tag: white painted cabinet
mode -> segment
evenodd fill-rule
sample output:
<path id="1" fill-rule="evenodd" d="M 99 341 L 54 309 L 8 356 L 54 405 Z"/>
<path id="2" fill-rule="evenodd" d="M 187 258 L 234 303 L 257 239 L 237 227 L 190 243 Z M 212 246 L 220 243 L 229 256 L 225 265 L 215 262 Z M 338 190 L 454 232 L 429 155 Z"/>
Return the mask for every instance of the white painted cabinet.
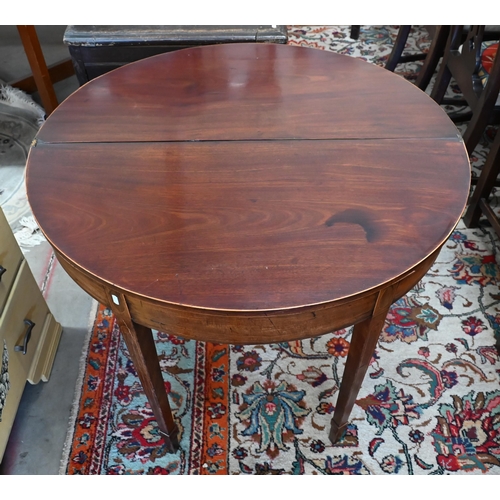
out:
<path id="1" fill-rule="evenodd" d="M 48 380 L 61 334 L 61 327 L 54 319 L 23 255 L 19 248 L 9 225 L 0 208 L 0 461 L 2 460 L 22 394 L 27 381 L 33 384 Z"/>

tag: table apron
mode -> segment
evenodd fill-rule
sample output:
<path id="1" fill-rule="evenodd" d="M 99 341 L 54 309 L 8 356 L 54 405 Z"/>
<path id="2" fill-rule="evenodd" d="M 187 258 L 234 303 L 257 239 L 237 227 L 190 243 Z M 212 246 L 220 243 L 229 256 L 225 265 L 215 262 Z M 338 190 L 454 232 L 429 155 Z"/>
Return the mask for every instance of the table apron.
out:
<path id="1" fill-rule="evenodd" d="M 103 305 L 111 308 L 111 299 L 112 295 L 124 297 L 133 322 L 143 326 L 188 339 L 227 344 L 258 344 L 284 342 L 310 338 L 345 328 L 370 318 L 403 296 L 422 279 L 434 263 L 440 251 L 440 247 L 413 268 L 393 280 L 372 289 L 353 296 L 331 302 L 278 311 L 221 311 L 171 304 L 133 293 L 107 283 L 75 265 L 62 254 L 56 251 L 57 257 L 63 268 L 78 285 Z"/>

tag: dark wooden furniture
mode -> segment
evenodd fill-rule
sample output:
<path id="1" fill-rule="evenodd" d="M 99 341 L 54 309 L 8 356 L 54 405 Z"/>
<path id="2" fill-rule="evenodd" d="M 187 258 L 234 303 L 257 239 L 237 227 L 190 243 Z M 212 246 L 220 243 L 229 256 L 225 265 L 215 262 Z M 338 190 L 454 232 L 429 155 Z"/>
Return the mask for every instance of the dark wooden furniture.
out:
<path id="1" fill-rule="evenodd" d="M 479 222 L 480 217 L 484 214 L 491 224 L 496 233 L 500 238 L 500 221 L 488 203 L 489 198 L 495 185 L 495 182 L 500 172 L 500 133 L 497 133 L 487 157 L 476 186 L 472 195 L 466 212 L 464 216 L 464 223 L 469 227 L 477 227 Z"/>
<path id="2" fill-rule="evenodd" d="M 391 72 L 357 59 L 315 49 L 274 44 L 225 44 L 182 50 L 138 61 L 90 82 L 71 95 L 43 125 L 30 152 L 27 168 L 27 195 L 36 218 L 63 267 L 78 284 L 114 312 L 166 443 L 175 451 L 179 441 L 158 364 L 151 328 L 187 338 L 229 344 L 259 344 L 310 338 L 355 324 L 330 434 L 334 443 L 344 430 L 391 304 L 410 290 L 425 275 L 460 218 L 469 192 L 470 168 L 463 143 L 450 119 L 427 95 Z"/>
<path id="3" fill-rule="evenodd" d="M 9 85 L 28 93 L 32 93 L 38 90 L 43 106 L 47 116 L 51 114 L 58 105 L 58 101 L 52 84 L 65 79 L 73 75 L 74 71 L 71 59 L 69 57 L 52 65 L 47 66 L 38 37 L 35 26 L 29 25 L 18 25 L 17 28 L 29 63 L 32 73 L 15 81 L 9 82 Z"/>
<path id="4" fill-rule="evenodd" d="M 463 137 L 467 150 L 471 155 L 488 123 L 499 122 L 500 113 L 495 108 L 495 103 L 498 97 L 500 89 L 500 65 L 495 63 L 484 88 L 479 75 L 481 64 L 481 45 L 484 39 L 490 37 L 485 37 L 485 26 L 471 26 L 464 41 L 463 39 L 463 26 L 450 26 L 450 31 L 442 62 L 430 96 L 438 103 L 442 103 L 448 85 L 453 77 L 460 89 L 466 102 L 471 109 L 471 113 L 463 117 L 459 116 L 450 116 L 456 121 L 469 121 Z M 496 39 L 500 39 L 500 32 L 497 32 Z"/>
<path id="5" fill-rule="evenodd" d="M 350 38 L 356 40 L 359 38 L 361 25 L 351 25 L 350 34 Z"/>
<path id="6" fill-rule="evenodd" d="M 442 56 L 443 56 L 449 32 L 449 26 L 425 26 L 431 37 L 432 42 L 429 48 L 428 52 L 415 54 L 404 54 L 404 49 L 408 39 L 411 29 L 411 25 L 402 25 L 399 29 L 393 48 L 385 67 L 390 71 L 394 71 L 398 64 L 422 60 L 424 61 L 422 66 L 419 71 L 415 85 L 424 91 L 429 84 Z"/>
<path id="7" fill-rule="evenodd" d="M 67 26 L 64 36 L 64 41 L 68 46 L 80 86 L 94 78 L 128 63 L 165 52 L 203 45 L 225 43 L 279 43 L 283 44 L 287 42 L 287 33 L 286 26 L 254 25 L 221 26 L 209 25 L 172 25 L 152 26 L 136 25 L 132 26 L 88 25 L 74 26 Z"/>

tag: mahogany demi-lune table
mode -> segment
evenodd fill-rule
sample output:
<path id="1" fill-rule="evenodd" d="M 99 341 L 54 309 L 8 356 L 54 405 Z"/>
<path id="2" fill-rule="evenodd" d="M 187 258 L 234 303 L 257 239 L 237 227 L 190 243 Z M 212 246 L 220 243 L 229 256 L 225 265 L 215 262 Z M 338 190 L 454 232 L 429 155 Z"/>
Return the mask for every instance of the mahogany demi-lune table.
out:
<path id="1" fill-rule="evenodd" d="M 409 291 L 428 271 L 459 220 L 469 195 L 470 168 L 464 144 L 453 123 L 431 98 L 400 76 L 358 59 L 316 49 L 284 45 L 247 43 L 204 46 L 158 55 L 114 70 L 85 84 L 60 105 L 41 128 L 28 156 L 27 192 L 34 216 L 64 269 L 84 290 L 113 311 L 167 446 L 173 453 L 179 446 L 178 432 L 164 387 L 151 328 L 189 339 L 228 344 L 263 344 L 305 339 L 355 325 L 329 437 L 334 443 L 343 433 L 391 304 Z"/>

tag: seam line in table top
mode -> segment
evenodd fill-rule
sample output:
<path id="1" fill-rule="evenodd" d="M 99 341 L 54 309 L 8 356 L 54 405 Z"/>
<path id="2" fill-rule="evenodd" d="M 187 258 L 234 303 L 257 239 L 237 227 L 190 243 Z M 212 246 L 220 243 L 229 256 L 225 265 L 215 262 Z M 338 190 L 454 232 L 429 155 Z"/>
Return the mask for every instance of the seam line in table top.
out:
<path id="1" fill-rule="evenodd" d="M 429 136 L 415 137 L 381 137 L 345 138 L 261 138 L 239 139 L 189 139 L 167 140 L 121 140 L 99 141 L 50 141 L 39 139 L 35 139 L 32 144 L 33 148 L 39 145 L 72 145 L 95 144 L 156 144 L 191 143 L 204 143 L 259 142 L 321 142 L 346 142 L 350 141 L 354 142 L 375 141 L 404 141 L 413 140 L 417 141 L 428 140 L 456 140 L 462 143 L 462 137 L 458 134 L 455 136 L 445 136 L 433 137 Z"/>

